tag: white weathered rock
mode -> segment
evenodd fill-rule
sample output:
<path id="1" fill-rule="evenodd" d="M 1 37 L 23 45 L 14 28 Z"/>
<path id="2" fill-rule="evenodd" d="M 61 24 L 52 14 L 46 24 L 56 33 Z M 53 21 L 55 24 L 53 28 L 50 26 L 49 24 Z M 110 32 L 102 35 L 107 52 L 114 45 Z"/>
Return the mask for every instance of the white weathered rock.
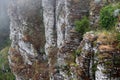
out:
<path id="1" fill-rule="evenodd" d="M 13 0 L 13 3 L 9 11 L 10 21 L 10 38 L 12 41 L 11 48 L 9 52 L 9 64 L 15 68 L 17 65 L 17 69 L 16 73 L 14 68 L 12 72 L 16 75 L 16 80 L 32 80 L 32 79 L 36 80 L 72 80 L 70 79 L 79 80 L 86 80 L 92 78 L 93 78 L 93 74 L 92 70 L 93 64 L 96 62 L 97 58 L 93 55 L 96 55 L 99 50 L 98 49 L 98 45 L 94 45 L 93 41 L 95 41 L 97 37 L 93 31 L 89 32 L 84 35 L 83 39 L 80 44 L 80 37 L 82 37 L 75 31 L 75 27 L 74 22 L 77 20 L 81 19 L 83 16 L 88 14 L 90 0 L 33 0 L 16 0 L 18 1 Z M 96 75 L 96 80 L 106 80 L 105 78 L 109 79 L 107 75 L 103 74 L 102 70 L 103 70 L 104 66 L 98 65 L 97 66 L 98 70 L 96 72 L 95 77 Z M 42 45 L 38 42 L 42 42 L 41 37 L 42 39 L 45 33 L 45 39 L 46 43 L 41 46 Z M 78 48 L 79 44 L 81 49 L 81 53 L 76 55 L 75 52 Z M 41 54 L 40 49 L 40 48 L 44 49 L 44 45 L 45 47 L 45 54 Z M 45 32 L 43 35 L 41 25 L 43 28 L 43 24 L 44 24 Z M 97 24 L 97 22 L 95 18 L 99 18 L 97 14 L 94 18 Z M 17 61 L 15 61 L 20 59 L 24 59 L 17 63 Z M 97 4 L 98 3 L 102 0 L 97 0 Z M 94 16 L 94 10 L 91 15 Z M 96 9 L 99 6 L 95 5 Z M 11 60 L 13 56 L 14 60 Z M 34 76 L 31 76 L 30 77 L 31 73 Z M 16 59 L 14 59 L 18 57 L 20 58 Z M 29 76 L 29 77 L 24 76 L 24 75 Z M 19 71 L 20 68 L 20 73 Z M 32 70 L 34 71 L 29 71 Z M 37 79 L 36 78 L 38 75 Z"/>

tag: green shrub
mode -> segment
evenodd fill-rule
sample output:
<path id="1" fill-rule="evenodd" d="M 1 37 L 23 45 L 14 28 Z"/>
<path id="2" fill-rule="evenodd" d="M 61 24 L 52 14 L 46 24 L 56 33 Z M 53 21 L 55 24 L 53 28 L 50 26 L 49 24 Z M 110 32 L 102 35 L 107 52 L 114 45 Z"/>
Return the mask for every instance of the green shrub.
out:
<path id="1" fill-rule="evenodd" d="M 3 49 L 0 51 L 0 80 L 15 80 L 15 78 L 10 69 L 8 61 L 8 53 L 9 47 L 7 47 Z"/>
<path id="2" fill-rule="evenodd" d="M 79 49 L 75 51 L 75 55 L 80 56 L 81 52 L 81 49 L 80 51 Z"/>
<path id="3" fill-rule="evenodd" d="M 108 30 L 109 29 L 110 29 L 115 26 L 116 21 L 117 23 L 117 18 L 113 16 L 115 15 L 113 15 L 115 10 L 117 7 L 112 5 L 108 5 L 108 6 L 103 7 L 100 12 L 100 21 L 99 19 L 100 23 L 101 27 L 102 27 Z"/>
<path id="4" fill-rule="evenodd" d="M 116 38 L 118 39 L 116 40 L 120 42 L 120 33 L 117 33 Z"/>
<path id="5" fill-rule="evenodd" d="M 87 30 L 88 32 L 89 26 L 89 19 L 87 17 L 83 17 L 83 19 L 78 21 L 75 21 L 75 30 L 83 35 Z"/>

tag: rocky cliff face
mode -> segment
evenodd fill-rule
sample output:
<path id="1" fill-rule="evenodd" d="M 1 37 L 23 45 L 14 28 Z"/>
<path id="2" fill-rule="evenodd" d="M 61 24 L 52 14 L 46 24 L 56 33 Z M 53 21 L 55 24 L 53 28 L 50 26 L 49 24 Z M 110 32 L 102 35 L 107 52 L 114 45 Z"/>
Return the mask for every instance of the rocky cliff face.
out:
<path id="1" fill-rule="evenodd" d="M 73 55 L 75 50 L 79 44 L 80 40 L 79 41 L 79 36 L 74 30 L 74 21 L 81 18 L 82 17 L 88 13 L 88 9 L 89 2 L 86 0 L 82 1 L 76 0 L 75 1 L 73 0 L 67 1 L 69 0 L 54 0 L 50 1 L 48 0 L 44 0 L 43 3 L 43 12 L 45 28 L 46 37 L 46 41 L 45 50 L 48 57 L 49 67 L 52 72 L 50 72 L 54 80 L 61 79 L 61 80 L 66 79 L 66 80 L 76 78 L 76 75 L 72 75 L 70 70 L 67 70 L 66 72 L 65 66 L 68 67 L 67 69 L 69 69 L 70 62 L 71 63 L 74 63 L 74 59 L 75 59 Z M 85 4 L 85 5 L 83 8 L 82 6 Z M 54 68 L 58 67 L 57 68 L 57 69 Z M 70 75 L 67 74 L 70 73 Z M 86 4 L 87 2 L 88 4 Z"/>
<path id="2" fill-rule="evenodd" d="M 87 76 L 89 78 L 87 79 L 98 80 L 119 80 L 119 66 L 120 68 L 119 61 L 120 57 L 119 56 L 120 54 L 119 49 L 118 45 L 119 47 L 119 41 L 116 40 L 116 34 L 114 34 L 110 32 L 106 32 L 102 31 L 104 32 L 99 32 L 97 33 L 93 32 L 89 32 L 85 34 L 78 49 L 79 56 L 76 59 L 77 64 L 80 66 L 84 74 L 81 75 L 85 76 L 83 78 L 84 80 Z"/>
<path id="3" fill-rule="evenodd" d="M 88 0 L 33 0 L 35 1 L 29 0 L 17 0 L 19 1 L 12 0 L 12 2 L 9 10 L 10 22 L 11 20 L 10 27 L 10 37 L 12 41 L 11 47 L 9 53 L 9 61 L 11 68 L 13 72 L 16 77 L 16 80 L 74 80 L 91 80 L 89 79 L 95 80 L 93 79 L 100 80 L 107 80 L 108 76 L 103 73 L 102 70 L 103 69 L 107 70 L 100 63 L 99 66 L 95 60 L 99 59 L 94 56 L 95 55 L 102 50 L 98 48 L 101 46 L 93 43 L 98 39 L 98 35 L 97 35 L 93 33 L 88 33 L 84 36 L 83 41 L 80 41 L 81 37 L 75 30 L 74 28 L 75 28 L 74 22 L 77 20 L 81 19 L 84 15 L 88 15 L 89 13 L 90 5 L 89 7 L 90 1 Z M 78 50 L 77 52 L 75 51 Z M 95 69 L 98 68 L 97 70 Z"/>
<path id="4" fill-rule="evenodd" d="M 11 47 L 9 53 L 9 59 L 10 65 L 12 69 L 14 74 L 15 74 L 17 80 L 29 79 L 38 80 L 43 78 L 44 77 L 48 79 L 45 75 L 48 75 L 47 66 L 47 60 L 41 60 L 43 59 L 43 55 L 40 54 L 45 52 L 43 52 L 44 50 L 45 39 L 44 28 L 42 19 L 42 9 L 41 0 L 33 0 L 35 1 L 29 0 L 19 0 L 17 1 L 13 0 L 10 7 L 9 11 L 10 21 L 11 21 L 10 26 L 10 37 L 12 41 Z"/>

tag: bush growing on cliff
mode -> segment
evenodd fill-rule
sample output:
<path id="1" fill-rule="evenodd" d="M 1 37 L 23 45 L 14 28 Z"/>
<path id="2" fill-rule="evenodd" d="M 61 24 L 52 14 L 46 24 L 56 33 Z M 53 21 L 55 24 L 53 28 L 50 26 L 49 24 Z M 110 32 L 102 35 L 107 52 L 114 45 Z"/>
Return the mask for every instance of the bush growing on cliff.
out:
<path id="1" fill-rule="evenodd" d="M 0 80 L 15 80 L 15 78 L 10 69 L 8 61 L 8 54 L 10 42 L 10 40 L 8 39 L 4 41 L 3 45 L 0 46 Z"/>
<path id="2" fill-rule="evenodd" d="M 3 49 L 0 51 L 0 80 L 15 80 L 15 78 L 13 74 L 11 72 L 8 61 L 8 53 L 9 47 L 7 47 Z"/>
<path id="3" fill-rule="evenodd" d="M 117 19 L 114 15 L 114 11 L 118 8 L 120 7 L 118 6 L 109 5 L 104 7 L 103 7 L 100 12 L 100 18 L 99 22 L 100 20 L 100 25 L 104 28 L 108 30 L 109 29 L 110 29 L 115 26 L 115 25 L 117 21 Z"/>
<path id="4" fill-rule="evenodd" d="M 89 30 L 89 19 L 87 17 L 83 17 L 83 19 L 81 20 L 75 21 L 75 29 L 77 32 L 82 34 L 82 35 L 87 31 Z"/>

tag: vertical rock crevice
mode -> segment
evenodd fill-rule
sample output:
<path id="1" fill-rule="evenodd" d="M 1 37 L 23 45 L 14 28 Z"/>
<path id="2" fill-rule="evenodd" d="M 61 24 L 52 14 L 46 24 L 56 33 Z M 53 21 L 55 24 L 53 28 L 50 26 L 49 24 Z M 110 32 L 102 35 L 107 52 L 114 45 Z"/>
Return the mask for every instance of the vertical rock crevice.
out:
<path id="1" fill-rule="evenodd" d="M 9 51 L 9 60 L 10 66 L 12 70 L 16 77 L 16 80 L 30 80 L 28 79 L 36 80 L 40 80 L 44 79 L 47 80 L 49 79 L 49 70 L 46 68 L 48 67 L 47 60 L 44 54 L 45 39 L 45 35 L 43 23 L 42 8 L 42 0 L 33 0 L 35 1 L 29 0 L 17 0 L 19 1 L 12 0 L 11 4 L 9 8 L 10 26 L 10 37 L 12 41 L 11 47 Z M 47 74 L 48 76 L 46 76 Z"/>
<path id="2" fill-rule="evenodd" d="M 46 79 L 50 78 L 55 80 L 64 79 L 68 80 L 69 79 L 78 79 L 79 75 L 75 71 L 80 67 L 76 67 L 72 64 L 76 64 L 75 60 L 76 56 L 74 53 L 77 48 L 78 47 L 80 42 L 79 37 L 80 37 L 78 33 L 76 32 L 74 28 L 75 28 L 74 24 L 75 20 L 79 20 L 80 19 L 84 16 L 88 14 L 89 6 L 89 1 L 87 0 L 81 1 L 83 0 L 37 0 L 33 1 L 29 0 L 20 0 L 16 1 L 12 0 L 13 4 L 9 10 L 9 15 L 11 20 L 11 24 L 10 26 L 11 30 L 11 34 L 10 36 L 12 41 L 11 48 L 9 52 L 9 59 L 11 66 L 15 68 L 16 64 L 17 65 L 16 69 L 11 68 L 16 76 L 16 78 L 27 79 L 32 79 L 36 76 L 38 75 L 37 79 Z M 45 52 L 47 56 L 47 57 L 41 53 L 44 51 L 44 45 L 45 47 Z M 24 73 L 16 71 L 17 69 L 21 69 Z M 18 59 L 18 61 L 14 62 L 14 60 L 12 60 L 12 55 L 14 59 Z M 21 64 L 18 63 L 20 58 L 21 60 L 22 58 Z M 30 75 L 34 75 L 32 74 L 36 74 L 32 77 L 32 76 L 30 78 Z M 28 70 L 30 69 L 34 71 L 31 73 L 32 72 Z M 45 77 L 45 75 L 46 74 L 49 76 Z M 38 68 L 39 66 L 40 70 Z M 45 33 L 44 31 L 45 28 Z M 22 76 L 25 75 L 27 76 Z"/>

